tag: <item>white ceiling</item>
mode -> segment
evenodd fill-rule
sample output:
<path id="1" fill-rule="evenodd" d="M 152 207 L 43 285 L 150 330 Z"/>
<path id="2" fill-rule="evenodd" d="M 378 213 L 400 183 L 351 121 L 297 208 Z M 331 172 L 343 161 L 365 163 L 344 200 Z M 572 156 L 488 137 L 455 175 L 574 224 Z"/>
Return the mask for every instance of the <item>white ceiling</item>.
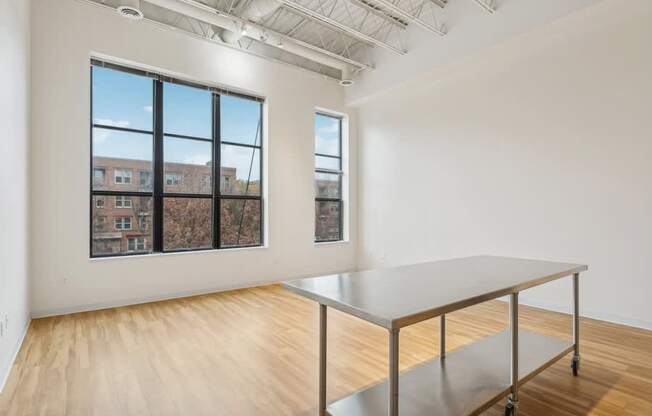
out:
<path id="1" fill-rule="evenodd" d="M 355 84 L 346 90 L 347 103 L 351 105 L 359 104 L 377 94 L 405 85 L 408 80 L 418 86 L 419 79 L 434 72 L 444 73 L 466 58 L 483 51 L 488 51 L 493 46 L 519 35 L 532 31 L 536 28 L 543 28 L 554 21 L 601 2 L 604 0 L 498 0 L 496 6 L 496 12 L 490 15 L 474 5 L 472 0 L 450 0 L 444 10 L 443 18 L 447 27 L 447 33 L 445 37 L 434 38 L 413 27 L 407 29 L 406 34 L 409 51 L 405 56 L 397 57 L 380 50 L 374 51 L 373 59 L 375 66 L 375 70 L 362 72 L 357 79 Z M 557 35 L 551 30 L 550 36 Z"/>

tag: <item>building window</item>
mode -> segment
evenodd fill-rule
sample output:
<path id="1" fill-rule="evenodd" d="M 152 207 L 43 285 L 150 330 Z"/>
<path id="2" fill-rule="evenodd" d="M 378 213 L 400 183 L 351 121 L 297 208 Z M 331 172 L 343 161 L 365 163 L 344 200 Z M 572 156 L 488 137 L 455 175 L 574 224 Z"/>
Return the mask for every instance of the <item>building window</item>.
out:
<path id="1" fill-rule="evenodd" d="M 165 176 L 165 183 L 167 186 L 171 186 L 180 185 L 182 181 L 182 175 L 178 173 L 166 173 Z"/>
<path id="2" fill-rule="evenodd" d="M 114 220 L 114 226 L 115 230 L 131 230 L 131 217 L 115 217 Z"/>
<path id="3" fill-rule="evenodd" d="M 140 171 L 139 176 L 139 183 L 141 187 L 151 187 L 151 172 L 149 171 Z"/>
<path id="4" fill-rule="evenodd" d="M 114 172 L 114 183 L 117 184 L 131 184 L 132 182 L 132 172 L 131 170 L 123 169 L 115 169 Z"/>
<path id="5" fill-rule="evenodd" d="M 142 214 L 138 216 L 139 228 L 141 231 L 145 231 L 148 229 L 149 221 L 149 217 L 146 215 L 148 214 Z"/>
<path id="6" fill-rule="evenodd" d="M 115 196 L 115 208 L 132 208 L 132 201 L 131 197 L 125 196 Z"/>
<path id="7" fill-rule="evenodd" d="M 93 184 L 96 185 L 104 185 L 105 179 L 105 169 L 103 168 L 94 168 L 93 171 Z"/>
<path id="8" fill-rule="evenodd" d="M 146 239 L 143 237 L 130 237 L 132 238 L 128 238 L 128 251 L 133 252 L 133 251 L 137 251 L 141 252 L 146 250 Z"/>
<path id="9" fill-rule="evenodd" d="M 94 226 L 94 230 L 97 232 L 101 232 L 105 231 L 106 220 L 106 216 L 97 216 L 96 218 L 95 216 Z"/>
<path id="10" fill-rule="evenodd" d="M 316 113 L 315 118 L 315 237 L 316 242 L 338 241 L 343 239 L 343 199 L 342 194 L 344 175 L 342 167 L 342 118 L 336 116 L 320 113 Z"/>
<path id="11" fill-rule="evenodd" d="M 114 232 L 91 235 L 91 257 L 124 255 L 136 252 L 167 252 L 252 246 L 263 245 L 262 120 L 263 100 L 133 69 L 93 60 L 91 64 L 92 100 L 92 174 L 95 179 L 96 169 L 102 169 L 115 179 L 101 185 L 94 180 L 91 189 L 93 219 L 107 196 L 114 198 L 114 208 L 122 208 L 114 218 Z"/>

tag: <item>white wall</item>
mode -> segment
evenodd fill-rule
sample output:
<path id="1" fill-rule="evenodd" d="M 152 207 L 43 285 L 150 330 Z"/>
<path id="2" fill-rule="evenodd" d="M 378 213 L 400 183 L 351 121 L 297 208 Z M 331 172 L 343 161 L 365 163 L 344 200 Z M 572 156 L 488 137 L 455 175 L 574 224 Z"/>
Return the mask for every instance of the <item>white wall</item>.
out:
<path id="1" fill-rule="evenodd" d="M 298 69 L 268 61 L 144 22 L 131 23 L 109 10 L 71 0 L 35 0 L 33 8 L 33 151 L 32 155 L 33 279 L 33 314 L 37 316 L 185 294 L 247 286 L 311 274 L 318 274 L 354 268 L 356 263 L 356 200 L 351 199 L 351 242 L 315 247 L 314 243 L 313 108 L 320 107 L 351 114 L 353 124 L 356 117 L 344 107 L 342 91 L 335 82 Z M 268 175 L 266 179 L 269 187 L 268 248 L 145 256 L 128 258 L 89 260 L 89 60 L 92 53 L 108 55 L 180 74 L 195 80 L 222 84 L 265 96 L 268 104 Z M 356 167 L 351 163 L 351 195 L 355 195 Z M 356 159 L 356 136 L 351 134 L 350 159 Z"/>
<path id="2" fill-rule="evenodd" d="M 650 186 L 652 173 L 652 6 L 650 0 L 605 1 L 447 67 L 434 68 L 430 76 L 381 95 L 358 109 L 360 148 L 360 268 L 365 268 L 484 253 L 585 263 L 591 268 L 582 281 L 582 310 L 590 316 L 652 328 L 652 194 Z M 524 302 L 562 310 L 570 306 L 570 286 L 566 282 L 523 293 Z"/>
<path id="3" fill-rule="evenodd" d="M 0 391 L 9 372 L 9 367 L 19 346 L 29 321 L 29 298 L 27 253 L 29 228 L 28 203 L 29 106 L 30 70 L 30 45 L 29 2 L 21 0 L 0 0 L 0 49 L 2 56 L 0 67 L 0 161 L 0 208 L 0 323 L 2 327 L 0 339 Z"/>

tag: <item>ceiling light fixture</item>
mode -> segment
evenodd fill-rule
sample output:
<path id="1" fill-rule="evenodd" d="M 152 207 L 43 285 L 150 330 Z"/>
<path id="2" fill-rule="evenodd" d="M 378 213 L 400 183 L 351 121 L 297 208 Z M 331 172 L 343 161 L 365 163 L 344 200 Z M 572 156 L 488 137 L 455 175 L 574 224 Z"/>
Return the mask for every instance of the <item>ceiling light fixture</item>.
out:
<path id="1" fill-rule="evenodd" d="M 122 0 L 121 5 L 116 8 L 119 15 L 128 19 L 133 20 L 140 20 L 144 18 L 144 14 L 139 7 L 140 5 L 138 0 Z"/>

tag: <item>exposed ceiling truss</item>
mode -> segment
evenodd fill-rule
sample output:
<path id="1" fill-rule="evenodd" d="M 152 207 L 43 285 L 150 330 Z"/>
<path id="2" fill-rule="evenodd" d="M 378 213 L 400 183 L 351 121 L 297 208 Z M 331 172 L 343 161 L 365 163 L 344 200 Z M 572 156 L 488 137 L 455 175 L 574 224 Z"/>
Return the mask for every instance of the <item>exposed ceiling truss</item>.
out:
<path id="1" fill-rule="evenodd" d="M 408 53 L 405 30 L 410 25 L 417 26 L 439 36 L 447 34 L 442 15 L 449 0 L 139 0 L 81 0 L 114 8 L 125 3 L 137 3 L 147 19 L 211 41 L 221 42 L 250 53 L 301 67 L 333 78 L 351 80 L 358 71 L 373 69 L 373 48 L 380 48 L 399 55 Z M 491 14 L 495 11 L 494 0 L 472 0 Z"/>
<path id="2" fill-rule="evenodd" d="M 492 14 L 496 12 L 495 0 L 474 0 L 476 4 L 477 4 L 490 14 Z"/>

